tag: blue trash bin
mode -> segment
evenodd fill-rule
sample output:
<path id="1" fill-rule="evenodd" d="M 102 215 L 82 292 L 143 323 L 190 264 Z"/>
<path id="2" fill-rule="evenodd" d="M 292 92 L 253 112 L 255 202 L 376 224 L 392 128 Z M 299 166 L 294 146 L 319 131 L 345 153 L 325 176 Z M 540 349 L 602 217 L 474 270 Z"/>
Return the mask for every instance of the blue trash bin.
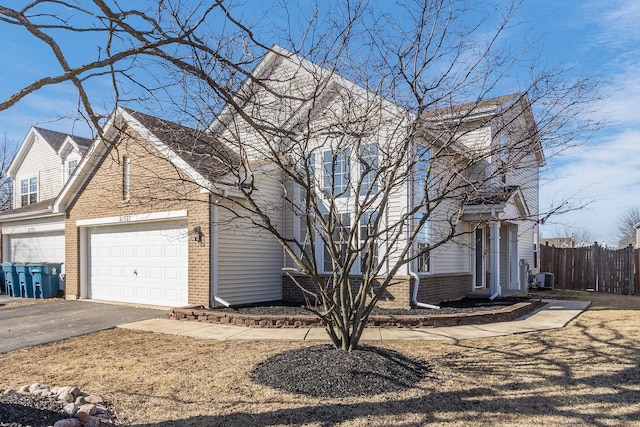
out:
<path id="1" fill-rule="evenodd" d="M 23 263 L 15 263 L 15 267 L 18 274 L 19 282 L 19 295 L 15 296 L 20 296 L 24 298 L 34 298 L 33 285 L 32 281 L 32 277 L 27 264 Z"/>
<path id="2" fill-rule="evenodd" d="M 0 293 L 5 294 L 5 293 L 9 294 L 8 293 L 6 289 L 4 276 L 4 272 L 0 267 Z"/>
<path id="3" fill-rule="evenodd" d="M 33 292 L 34 298 L 52 298 L 57 297 L 60 286 L 59 277 L 61 264 L 49 263 L 31 263 L 28 265 L 32 278 Z"/>
<path id="4" fill-rule="evenodd" d="M 20 296 L 20 287 L 19 278 L 14 264 L 10 262 L 2 262 L 2 269 L 4 274 L 4 278 L 5 288 L 7 295 L 14 297 Z"/>

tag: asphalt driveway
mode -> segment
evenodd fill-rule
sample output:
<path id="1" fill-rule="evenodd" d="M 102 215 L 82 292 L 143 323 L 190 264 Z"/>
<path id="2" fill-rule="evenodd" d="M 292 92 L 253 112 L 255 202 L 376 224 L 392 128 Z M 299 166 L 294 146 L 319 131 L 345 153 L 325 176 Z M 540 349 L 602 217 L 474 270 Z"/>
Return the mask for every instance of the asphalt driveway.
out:
<path id="1" fill-rule="evenodd" d="M 115 327 L 120 324 L 161 317 L 167 313 L 167 309 L 156 309 L 82 301 L 73 301 L 54 301 L 5 309 L 0 310 L 0 353 L 6 352 L 25 347 L 52 342 Z M 8 302 L 8 298 L 0 295 L 0 304 Z"/>

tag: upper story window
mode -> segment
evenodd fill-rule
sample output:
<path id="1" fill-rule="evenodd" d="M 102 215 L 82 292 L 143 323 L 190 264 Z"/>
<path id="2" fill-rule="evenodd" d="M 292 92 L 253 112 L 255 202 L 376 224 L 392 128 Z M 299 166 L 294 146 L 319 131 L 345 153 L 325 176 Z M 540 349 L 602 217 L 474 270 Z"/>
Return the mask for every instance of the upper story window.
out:
<path id="1" fill-rule="evenodd" d="M 428 148 L 423 146 L 418 146 L 416 155 L 417 157 L 414 167 L 414 177 L 415 181 L 414 186 L 415 204 L 422 205 L 426 202 L 425 198 L 429 180 L 428 177 L 430 157 L 430 153 Z"/>
<path id="2" fill-rule="evenodd" d="M 37 177 L 32 177 L 25 179 L 21 179 L 20 184 L 21 206 L 26 206 L 32 204 L 37 203 L 38 199 L 38 181 Z"/>
<path id="3" fill-rule="evenodd" d="M 379 164 L 378 155 L 378 146 L 374 144 L 368 144 L 360 146 L 360 164 L 361 184 L 360 195 L 375 194 L 378 192 L 378 188 L 377 173 Z"/>
<path id="4" fill-rule="evenodd" d="M 350 197 L 349 181 L 350 177 L 349 170 L 349 165 L 350 149 L 347 148 L 339 151 L 329 150 L 323 152 L 323 170 L 324 174 L 323 181 L 323 189 L 326 194 L 330 194 L 337 197 Z"/>
<path id="5" fill-rule="evenodd" d="M 67 179 L 72 175 L 78 164 L 78 160 L 76 159 L 75 159 L 67 162 Z"/>

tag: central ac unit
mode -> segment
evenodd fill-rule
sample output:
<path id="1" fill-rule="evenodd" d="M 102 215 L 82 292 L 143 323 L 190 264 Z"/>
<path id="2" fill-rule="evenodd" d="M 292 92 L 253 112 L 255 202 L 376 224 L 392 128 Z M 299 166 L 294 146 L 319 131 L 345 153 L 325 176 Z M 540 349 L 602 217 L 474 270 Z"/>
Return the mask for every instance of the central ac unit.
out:
<path id="1" fill-rule="evenodd" d="M 554 273 L 545 272 L 543 273 L 538 273 L 537 276 L 537 288 L 553 289 L 554 285 Z"/>

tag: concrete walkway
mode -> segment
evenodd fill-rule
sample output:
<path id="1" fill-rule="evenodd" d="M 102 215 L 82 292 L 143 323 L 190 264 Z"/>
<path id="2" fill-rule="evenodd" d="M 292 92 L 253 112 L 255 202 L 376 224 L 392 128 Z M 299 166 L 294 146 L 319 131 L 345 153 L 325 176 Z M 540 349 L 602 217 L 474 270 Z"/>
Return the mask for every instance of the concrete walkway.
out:
<path id="1" fill-rule="evenodd" d="M 363 333 L 362 341 L 420 340 L 457 342 L 461 340 L 492 337 L 545 330 L 562 328 L 590 306 L 590 302 L 567 300 L 544 300 L 545 306 L 514 321 L 477 325 L 429 328 L 369 328 Z M 330 340 L 323 328 L 270 329 L 210 324 L 192 321 L 161 319 L 150 319 L 119 325 L 118 328 L 177 335 L 200 339 L 227 340 L 289 340 L 325 341 Z"/>

